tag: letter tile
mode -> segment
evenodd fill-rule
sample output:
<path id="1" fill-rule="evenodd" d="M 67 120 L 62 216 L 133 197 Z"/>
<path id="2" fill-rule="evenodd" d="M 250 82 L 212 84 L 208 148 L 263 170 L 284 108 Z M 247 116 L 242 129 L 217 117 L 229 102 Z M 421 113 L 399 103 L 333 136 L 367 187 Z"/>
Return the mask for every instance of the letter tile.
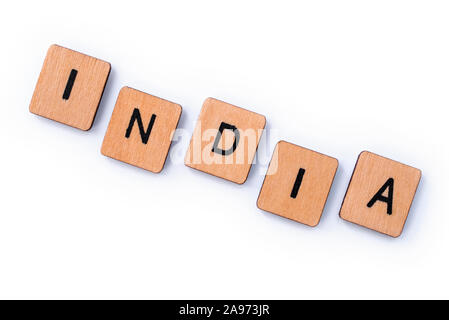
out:
<path id="1" fill-rule="evenodd" d="M 159 172 L 162 170 L 168 154 L 174 132 L 176 128 L 181 115 L 182 109 L 180 105 L 168 101 L 145 93 L 128 87 L 123 87 L 120 92 L 103 142 L 101 151 L 103 155 L 119 160 L 155 173 Z"/>
<path id="2" fill-rule="evenodd" d="M 33 113 L 65 124 L 83 130 L 89 130 L 92 125 L 105 87 L 111 68 L 109 63 L 57 45 L 52 45 L 49 49 L 42 69 L 31 101 L 29 110 Z"/>
<path id="3" fill-rule="evenodd" d="M 261 209 L 281 216 L 313 227 L 319 223 L 338 165 L 338 160 L 314 151 L 301 147 L 285 141 L 280 141 L 276 146 L 257 201 L 257 206 Z"/>
<path id="4" fill-rule="evenodd" d="M 421 170 L 412 167 L 366 151 L 364 151 L 359 156 L 340 211 L 340 217 L 348 221 L 397 238 L 402 232 L 406 220 L 414 197 L 421 177 Z"/>
<path id="5" fill-rule="evenodd" d="M 241 184 L 245 182 L 247 178 L 262 134 L 265 127 L 266 120 L 264 116 L 209 97 L 204 103 L 190 142 L 190 145 L 185 158 L 185 164 L 190 167 L 213 175 L 236 183 Z"/>

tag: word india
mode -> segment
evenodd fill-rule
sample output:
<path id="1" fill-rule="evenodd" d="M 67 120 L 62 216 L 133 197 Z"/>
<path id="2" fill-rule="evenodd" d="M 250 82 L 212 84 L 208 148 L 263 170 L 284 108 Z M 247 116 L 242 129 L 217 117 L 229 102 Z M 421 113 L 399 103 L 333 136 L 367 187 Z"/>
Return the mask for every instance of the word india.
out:
<path id="1" fill-rule="evenodd" d="M 213 98 L 207 98 L 204 102 L 183 161 L 186 166 L 241 185 L 246 181 L 261 143 L 266 123 L 266 116 Z M 177 128 L 183 108 L 178 104 L 129 87 L 123 87 L 120 91 L 101 148 L 101 153 L 106 156 L 155 173 L 162 172 L 172 143 L 187 133 Z M 338 168 L 338 159 L 297 145 L 291 142 L 281 140 L 276 142 L 256 204 L 259 209 L 314 227 L 319 223 Z M 81 130 L 89 130 L 93 124 L 112 66 L 105 61 L 53 44 L 48 51 L 30 103 L 30 112 Z M 339 213 L 342 219 L 397 238 L 402 232 L 421 178 L 421 171 L 413 167 L 364 150 L 359 155 Z"/>

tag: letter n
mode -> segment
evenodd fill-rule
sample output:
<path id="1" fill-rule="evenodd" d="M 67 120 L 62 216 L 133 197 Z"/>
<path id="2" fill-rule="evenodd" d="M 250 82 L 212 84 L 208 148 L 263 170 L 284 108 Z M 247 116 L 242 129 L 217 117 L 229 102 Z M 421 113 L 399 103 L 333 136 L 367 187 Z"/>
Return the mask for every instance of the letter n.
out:
<path id="1" fill-rule="evenodd" d="M 150 121 L 146 130 L 145 132 L 140 112 L 138 108 L 135 108 L 133 112 L 130 120 L 129 125 L 126 131 L 125 138 L 129 138 L 135 122 L 137 121 L 141 138 L 143 144 L 147 144 L 156 118 L 156 114 L 152 114 Z"/>

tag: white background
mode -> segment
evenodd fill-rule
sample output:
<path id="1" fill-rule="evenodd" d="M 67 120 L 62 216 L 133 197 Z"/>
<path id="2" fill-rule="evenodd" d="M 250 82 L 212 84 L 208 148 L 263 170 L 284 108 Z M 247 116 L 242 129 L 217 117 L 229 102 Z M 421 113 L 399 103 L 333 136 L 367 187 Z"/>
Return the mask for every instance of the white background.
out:
<path id="1" fill-rule="evenodd" d="M 0 59 L 0 298 L 449 298 L 448 150 L 447 133 L 449 94 L 449 3 L 445 1 L 221 1 L 41 1 L 10 1 L 3 3 L 0 15 L 1 44 Z M 204 98 L 211 96 L 267 116 L 267 130 L 276 132 L 277 137 L 338 158 L 340 165 L 320 224 L 314 229 L 261 211 L 255 205 L 266 168 L 262 163 L 254 166 L 245 185 L 237 185 L 196 171 L 169 159 L 162 173 L 156 175 L 100 155 L 100 147 L 120 88 L 126 85 L 183 105 L 180 127 L 190 132 L 185 138 L 173 144 L 171 151 L 183 156 Z M 48 47 L 54 43 L 109 61 L 113 68 L 93 128 L 86 133 L 31 114 L 27 109 Z M 337 216 L 357 157 L 362 150 L 368 150 L 422 169 L 423 177 L 402 236 L 394 239 L 344 221 Z M 263 159 L 270 156 L 274 145 L 259 151 Z"/>

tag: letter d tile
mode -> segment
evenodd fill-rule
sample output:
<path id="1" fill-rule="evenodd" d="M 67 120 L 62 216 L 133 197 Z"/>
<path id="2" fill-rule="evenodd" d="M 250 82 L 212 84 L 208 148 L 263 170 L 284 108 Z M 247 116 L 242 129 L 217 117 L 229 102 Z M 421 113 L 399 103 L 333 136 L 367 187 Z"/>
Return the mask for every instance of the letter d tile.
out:
<path id="1" fill-rule="evenodd" d="M 185 158 L 185 164 L 190 167 L 213 175 L 236 183 L 241 184 L 245 182 L 249 173 L 266 121 L 264 116 L 209 97 L 204 103 Z"/>

